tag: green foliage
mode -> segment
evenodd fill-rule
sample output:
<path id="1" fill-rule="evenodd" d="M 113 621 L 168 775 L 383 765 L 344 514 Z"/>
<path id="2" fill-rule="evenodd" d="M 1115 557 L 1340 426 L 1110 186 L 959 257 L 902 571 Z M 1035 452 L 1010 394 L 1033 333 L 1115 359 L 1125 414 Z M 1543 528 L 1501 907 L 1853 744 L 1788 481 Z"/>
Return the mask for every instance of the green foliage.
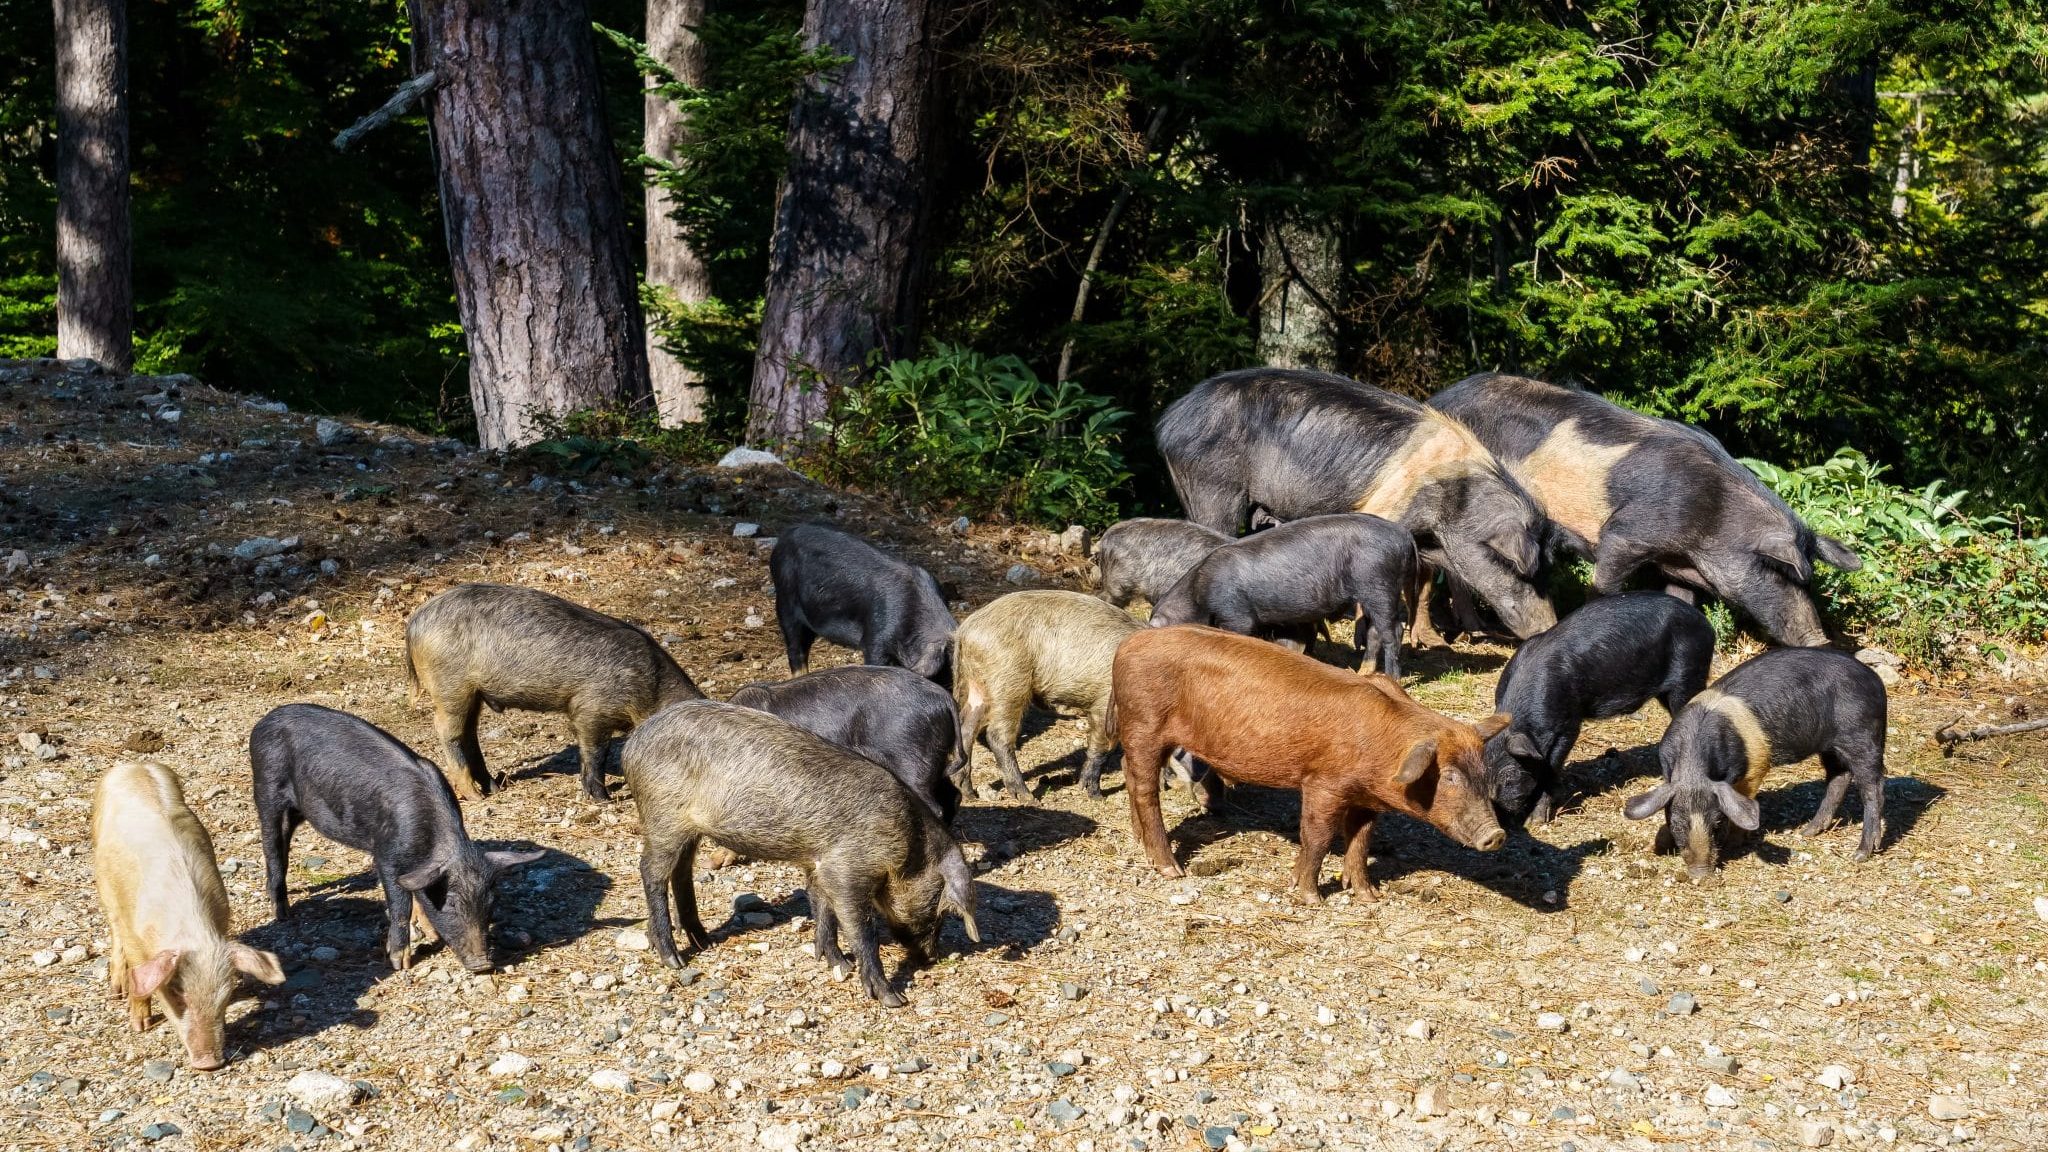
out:
<path id="1" fill-rule="evenodd" d="M 1130 414 L 1073 382 L 1045 383 L 1017 356 L 990 356 L 940 342 L 925 357 L 882 364 L 865 383 L 846 388 L 837 399 L 818 461 L 830 480 L 891 488 L 910 501 L 953 503 L 980 513 L 994 512 L 1033 522 L 1105 525 L 1120 516 L 1114 492 L 1129 478 L 1118 445 L 1119 426 Z"/>
<path id="2" fill-rule="evenodd" d="M 2025 535 L 2016 518 L 1965 512 L 1968 492 L 1934 480 L 1917 490 L 1897 487 L 1882 479 L 1885 469 L 1846 448 L 1821 464 L 1788 470 L 1750 459 L 1743 462 L 1817 530 L 1846 542 L 1863 560 L 1862 569 L 1848 573 L 1822 567 L 1816 583 L 1822 600 L 1849 629 L 1920 664 L 1940 668 L 1972 653 L 1997 657 L 2014 645 L 2037 646 L 2048 631 L 2048 537 Z"/>
<path id="3" fill-rule="evenodd" d="M 542 421 L 540 439 L 516 452 L 515 459 L 542 472 L 565 478 L 583 478 L 639 475 L 662 461 L 701 465 L 715 460 L 731 446 L 706 422 L 673 429 L 660 426 L 652 412 L 590 408 Z"/>

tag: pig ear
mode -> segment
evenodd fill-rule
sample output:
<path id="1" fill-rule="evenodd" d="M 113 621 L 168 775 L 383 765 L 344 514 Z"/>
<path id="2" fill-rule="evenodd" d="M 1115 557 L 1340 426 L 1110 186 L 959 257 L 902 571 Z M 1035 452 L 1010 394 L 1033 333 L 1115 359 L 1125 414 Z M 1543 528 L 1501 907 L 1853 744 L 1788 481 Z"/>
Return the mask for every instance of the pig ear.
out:
<path id="1" fill-rule="evenodd" d="M 1520 759 L 1541 759 L 1542 755 L 1528 735 L 1520 730 L 1509 733 L 1507 744 L 1507 750 L 1511 756 Z"/>
<path id="2" fill-rule="evenodd" d="M 283 983 L 286 979 L 278 957 L 273 953 L 252 948 L 242 943 L 231 943 L 229 947 L 232 966 L 238 971 L 266 984 L 274 985 Z"/>
<path id="3" fill-rule="evenodd" d="M 1434 738 L 1425 738 L 1410 746 L 1395 777 L 1395 782 L 1403 786 L 1413 785 L 1436 764 L 1437 742 Z"/>
<path id="4" fill-rule="evenodd" d="M 494 873 L 536 862 L 545 855 L 546 849 L 538 848 L 526 851 L 491 850 L 484 854 Z"/>
<path id="5" fill-rule="evenodd" d="M 1473 725 L 1482 741 L 1490 740 L 1512 723 L 1512 716 L 1505 712 L 1498 712 Z"/>
<path id="6" fill-rule="evenodd" d="M 1773 532 L 1760 537 L 1753 547 L 1757 555 L 1789 571 L 1799 582 L 1804 583 L 1812 578 L 1811 562 L 1791 532 Z"/>
<path id="7" fill-rule="evenodd" d="M 130 997 L 134 999 L 146 999 L 152 995 L 168 980 L 175 970 L 180 955 L 180 951 L 167 949 L 161 951 L 144 963 L 129 970 L 128 976 Z"/>
<path id="8" fill-rule="evenodd" d="M 1624 815 L 1631 820 L 1641 820 L 1649 817 L 1666 808 L 1672 798 L 1674 789 L 1669 782 L 1659 784 L 1650 791 L 1629 800 L 1624 807 Z"/>
<path id="9" fill-rule="evenodd" d="M 952 855 L 941 864 L 944 881 L 943 902 L 962 918 L 963 927 L 971 941 L 980 944 L 981 938 L 976 917 L 977 901 L 970 872 L 963 857 Z"/>
<path id="10" fill-rule="evenodd" d="M 407 873 L 399 875 L 399 885 L 409 892 L 417 892 L 428 887 L 445 875 L 447 865 L 445 861 L 438 858 Z"/>
<path id="11" fill-rule="evenodd" d="M 1517 574 L 1525 576 L 1531 575 L 1537 567 L 1536 547 L 1530 533 L 1517 526 L 1499 531 L 1487 539 L 1487 546 L 1493 551 Z"/>
<path id="12" fill-rule="evenodd" d="M 1722 811 L 1732 823 L 1745 831 L 1755 832 L 1760 825 L 1760 804 L 1752 797 L 1743 795 L 1728 782 L 1719 780 L 1715 787 L 1716 798 Z"/>
<path id="13" fill-rule="evenodd" d="M 1855 571 L 1860 569 L 1862 565 L 1859 557 L 1845 545 L 1831 537 L 1816 534 L 1816 551 L 1821 560 L 1838 569 L 1845 571 Z"/>

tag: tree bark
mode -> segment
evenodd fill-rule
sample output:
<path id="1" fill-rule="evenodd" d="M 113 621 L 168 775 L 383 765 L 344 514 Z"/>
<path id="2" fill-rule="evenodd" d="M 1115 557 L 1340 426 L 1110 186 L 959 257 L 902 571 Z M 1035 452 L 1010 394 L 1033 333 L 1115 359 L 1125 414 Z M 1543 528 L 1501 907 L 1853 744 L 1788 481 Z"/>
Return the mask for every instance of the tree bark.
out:
<path id="1" fill-rule="evenodd" d="M 492 449 L 531 442 L 544 418 L 585 407 L 645 403 L 650 391 L 643 321 L 626 229 L 621 177 L 602 111 L 590 22 L 583 0 L 407 0 L 414 31 L 414 71 L 440 75 L 428 106 L 444 223 L 470 361 L 470 387 L 481 445 Z"/>
<path id="2" fill-rule="evenodd" d="M 645 188 L 646 250 L 646 281 L 652 288 L 684 305 L 701 304 L 710 297 L 709 270 L 672 216 L 676 206 L 666 189 L 651 180 Z M 646 0 L 646 43 L 649 54 L 669 68 L 681 82 L 700 88 L 706 79 L 707 53 L 696 31 L 706 14 L 706 0 Z M 701 375 L 661 347 L 658 335 L 650 327 L 646 341 L 653 395 L 661 425 L 671 427 L 705 420 L 706 391 Z M 688 129 L 674 104 L 653 91 L 659 81 L 648 78 L 642 148 L 646 155 L 671 164 Z"/>
<path id="3" fill-rule="evenodd" d="M 1267 225 L 1262 233 L 1260 260 L 1262 288 L 1256 351 L 1267 366 L 1335 370 L 1337 357 L 1337 322 L 1332 310 L 1343 277 L 1340 234 L 1330 226 L 1290 221 Z"/>
<path id="4" fill-rule="evenodd" d="M 897 355 L 914 340 L 917 276 L 926 206 L 925 153 L 930 129 L 932 62 L 927 36 L 928 0 L 808 0 L 803 36 L 806 49 L 826 48 L 852 57 L 851 63 L 812 75 L 801 87 L 790 119 L 788 173 L 779 194 L 760 338 L 750 398 L 749 441 L 786 450 L 811 438 L 836 389 L 856 378 L 875 349 Z"/>
<path id="5" fill-rule="evenodd" d="M 90 358 L 119 373 L 132 368 L 132 297 L 127 94 L 126 18 L 124 0 L 54 0 L 57 110 L 57 355 L 61 358 Z"/>

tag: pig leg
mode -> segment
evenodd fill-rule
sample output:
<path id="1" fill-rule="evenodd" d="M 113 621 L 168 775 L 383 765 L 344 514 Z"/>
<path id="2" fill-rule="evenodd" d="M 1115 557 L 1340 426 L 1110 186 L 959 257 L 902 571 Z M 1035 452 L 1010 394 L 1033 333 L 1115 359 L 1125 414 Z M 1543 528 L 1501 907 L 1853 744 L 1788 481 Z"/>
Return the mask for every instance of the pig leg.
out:
<path id="1" fill-rule="evenodd" d="M 266 868 L 267 889 L 273 906 L 275 920 L 283 921 L 289 917 L 287 882 L 288 848 L 301 816 L 296 810 L 287 806 L 281 806 L 264 820 L 261 831 Z"/>
<path id="2" fill-rule="evenodd" d="M 1088 797 L 1099 799 L 1103 796 L 1100 779 L 1103 766 L 1115 742 L 1108 732 L 1108 720 L 1107 716 L 1108 698 L 1106 694 L 1088 714 L 1089 726 L 1086 757 L 1081 774 L 1081 782 Z"/>
<path id="3" fill-rule="evenodd" d="M 693 836 L 681 842 L 678 855 L 670 875 L 670 886 L 675 898 L 678 917 L 693 948 L 701 950 L 710 947 L 711 939 L 701 919 L 694 890 L 695 856 L 700 840 Z"/>
<path id="4" fill-rule="evenodd" d="M 1881 746 L 1865 755 L 1856 757 L 1852 762 L 1851 773 L 1857 785 L 1862 803 L 1862 829 L 1858 849 L 1854 859 L 1859 862 L 1865 861 L 1878 851 L 1882 838 L 1882 827 L 1884 767 Z"/>
<path id="5" fill-rule="evenodd" d="M 816 886 L 813 879 L 811 890 L 816 895 L 813 901 L 815 924 L 813 946 L 816 954 L 832 972 L 835 978 L 841 978 L 852 970 L 852 965 L 840 947 L 837 919 L 833 905 Z"/>
<path id="6" fill-rule="evenodd" d="M 1166 834 L 1161 807 L 1160 778 L 1164 768 L 1167 750 L 1143 740 L 1135 740 L 1126 726 L 1124 764 L 1125 790 L 1130 806 L 1133 831 L 1154 867 L 1165 877 L 1178 878 L 1185 874 L 1174 858 Z"/>
<path id="7" fill-rule="evenodd" d="M 1293 894 L 1298 903 L 1314 905 L 1322 902 L 1319 888 L 1319 877 L 1321 865 L 1337 832 L 1342 824 L 1344 810 L 1341 800 L 1321 794 L 1303 790 L 1299 848 L 1293 872 Z"/>
<path id="8" fill-rule="evenodd" d="M 816 637 L 804 621 L 794 594 L 786 595 L 778 588 L 776 607 L 778 623 L 784 639 L 787 661 L 792 676 L 803 674 L 808 668 L 808 657 Z"/>
<path id="9" fill-rule="evenodd" d="M 1559 732 L 1553 741 L 1551 752 L 1546 761 L 1546 778 L 1540 781 L 1542 792 L 1529 816 L 1529 822 L 1539 826 L 1548 824 L 1566 802 L 1565 767 L 1579 734 L 1578 727 L 1569 727 Z"/>
<path id="10" fill-rule="evenodd" d="M 907 1001 L 890 988 L 882 966 L 874 920 L 878 904 L 878 882 L 821 861 L 816 871 L 819 884 L 849 940 L 854 954 L 854 963 L 868 994 L 888 1007 L 902 1007 Z"/>
<path id="11" fill-rule="evenodd" d="M 1445 640 L 1435 627 L 1431 613 L 1431 602 L 1434 596 L 1436 584 L 1434 570 L 1425 568 L 1419 579 L 1414 597 L 1410 631 L 1415 646 L 1420 649 L 1445 645 Z"/>
<path id="12" fill-rule="evenodd" d="M 1833 821 L 1852 780 L 1847 767 L 1832 748 L 1819 754 L 1825 775 L 1826 785 L 1822 798 L 1812 818 L 1800 831 L 1802 836 L 1813 837 L 1825 831 Z"/>
<path id="13" fill-rule="evenodd" d="M 991 752 L 1004 778 L 1005 785 L 1015 798 L 1022 800 L 1036 799 L 1021 773 L 1016 757 L 1016 751 L 1021 731 L 1022 708 L 999 701 L 992 706 L 983 734 L 983 739 Z"/>
<path id="14" fill-rule="evenodd" d="M 605 766 L 610 735 L 620 727 L 608 717 L 597 718 L 583 717 L 576 720 L 579 749 L 581 787 L 587 797 L 598 802 L 606 802 L 611 798 L 604 780 Z"/>
<path id="15" fill-rule="evenodd" d="M 1378 655 L 1380 671 L 1396 681 L 1400 680 L 1401 614 L 1398 601 L 1391 596 L 1368 605 L 1361 605 L 1361 623 L 1369 621 L 1379 649 Z M 1364 668 L 1371 655 L 1358 639 L 1359 633 L 1354 631 L 1354 646 L 1358 649 L 1360 669 Z"/>
<path id="16" fill-rule="evenodd" d="M 496 784 L 489 774 L 477 736 L 478 720 L 483 701 L 479 694 L 471 692 L 459 698 L 436 701 L 435 730 L 443 744 L 449 768 L 445 770 L 454 789 L 460 799 L 475 800 L 496 790 Z"/>
<path id="17" fill-rule="evenodd" d="M 403 971 L 411 967 L 411 924 L 414 914 L 414 895 L 400 884 L 396 871 L 380 866 L 378 871 L 387 901 L 387 957 L 395 970 Z"/>
<path id="18" fill-rule="evenodd" d="M 695 840 L 686 838 L 659 848 L 651 839 L 644 844 L 640 864 L 643 893 L 649 912 L 649 936 L 655 952 L 663 964 L 672 968 L 682 968 L 682 960 L 674 942 L 674 927 L 671 917 L 670 894 L 679 865 L 688 870 L 683 857 L 694 856 Z M 693 895 L 678 889 L 676 895 L 679 906 L 685 907 Z M 683 851 L 686 844 L 690 852 Z"/>
<path id="19" fill-rule="evenodd" d="M 1369 878 L 1368 867 L 1369 846 L 1375 814 L 1371 809 L 1355 807 L 1345 814 L 1344 831 L 1346 846 L 1341 876 L 1343 886 L 1357 894 L 1361 900 L 1378 900 L 1378 891 Z"/>

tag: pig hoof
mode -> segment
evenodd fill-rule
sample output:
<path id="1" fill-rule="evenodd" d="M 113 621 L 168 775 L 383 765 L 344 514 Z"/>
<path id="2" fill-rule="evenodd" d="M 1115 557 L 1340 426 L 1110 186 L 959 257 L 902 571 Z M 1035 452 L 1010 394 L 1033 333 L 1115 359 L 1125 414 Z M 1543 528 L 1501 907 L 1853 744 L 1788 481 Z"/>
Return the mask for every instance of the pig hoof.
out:
<path id="1" fill-rule="evenodd" d="M 388 952 L 389 961 L 395 971 L 407 971 L 412 965 L 410 949 Z"/>
<path id="2" fill-rule="evenodd" d="M 892 990 L 884 993 L 879 999 L 883 1006 L 890 1008 L 900 1008 L 907 1005 L 906 997 Z"/>
<path id="3" fill-rule="evenodd" d="M 1295 889 L 1290 891 L 1294 902 L 1306 906 L 1320 905 L 1323 901 L 1319 892 L 1312 889 Z"/>
<path id="4" fill-rule="evenodd" d="M 1185 876 L 1185 871 L 1177 864 L 1172 863 L 1157 866 L 1159 872 L 1162 877 L 1169 879 L 1178 879 Z"/>

